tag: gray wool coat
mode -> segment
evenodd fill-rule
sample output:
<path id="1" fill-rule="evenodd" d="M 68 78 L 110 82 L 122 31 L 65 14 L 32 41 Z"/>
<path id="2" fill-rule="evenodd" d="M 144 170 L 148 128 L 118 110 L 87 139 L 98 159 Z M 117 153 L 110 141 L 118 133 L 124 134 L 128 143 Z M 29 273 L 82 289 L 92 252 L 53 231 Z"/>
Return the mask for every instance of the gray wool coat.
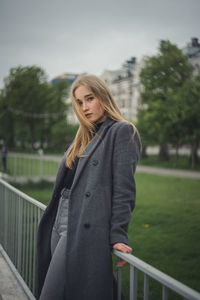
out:
<path id="1" fill-rule="evenodd" d="M 118 242 L 129 244 L 127 233 L 128 226 L 135 204 L 136 191 L 134 177 L 135 171 L 140 149 L 140 140 L 137 132 L 133 137 L 133 130 L 131 125 L 125 122 L 117 122 L 107 118 L 100 128 L 98 132 L 85 149 L 84 154 L 79 160 L 69 198 L 69 206 L 68 229 L 66 253 L 65 300 L 113 300 L 113 294 L 112 245 Z M 44 213 L 39 226 L 37 240 L 37 273 L 38 299 L 43 285 L 51 258 L 50 243 L 52 229 L 56 215 L 60 193 L 63 187 L 63 181 L 67 170 L 65 166 L 66 154 L 63 159 L 59 168 L 51 200 Z"/>

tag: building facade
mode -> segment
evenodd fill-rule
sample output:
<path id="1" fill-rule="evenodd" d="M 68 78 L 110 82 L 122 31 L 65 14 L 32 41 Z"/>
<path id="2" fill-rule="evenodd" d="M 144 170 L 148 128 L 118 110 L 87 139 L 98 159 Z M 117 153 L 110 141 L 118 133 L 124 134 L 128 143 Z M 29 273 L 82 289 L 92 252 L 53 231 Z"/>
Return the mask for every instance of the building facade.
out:
<path id="1" fill-rule="evenodd" d="M 124 118 L 134 122 L 136 122 L 137 118 L 137 111 L 141 104 L 141 94 L 142 86 L 140 80 L 140 71 L 144 66 L 145 58 L 143 58 L 138 64 L 135 57 L 133 57 L 127 61 L 123 64 L 121 69 L 114 71 L 104 70 L 101 77 L 105 82 L 108 86 Z"/>
<path id="2" fill-rule="evenodd" d="M 200 44 L 198 38 L 194 37 L 196 38 L 191 38 L 191 40 L 182 50 L 184 54 L 188 57 L 189 61 L 191 64 L 193 68 L 193 72 L 194 76 L 200 75 Z"/>

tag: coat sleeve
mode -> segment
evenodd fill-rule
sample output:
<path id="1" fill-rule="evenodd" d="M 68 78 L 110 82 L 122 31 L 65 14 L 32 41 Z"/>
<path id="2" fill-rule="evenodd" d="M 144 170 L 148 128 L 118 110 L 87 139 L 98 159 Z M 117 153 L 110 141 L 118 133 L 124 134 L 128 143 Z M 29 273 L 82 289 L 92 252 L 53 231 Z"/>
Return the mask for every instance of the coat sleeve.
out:
<path id="1" fill-rule="evenodd" d="M 112 203 L 110 235 L 110 244 L 112 245 L 119 242 L 129 244 L 129 241 L 127 233 L 128 231 L 128 227 L 132 214 L 132 212 L 135 206 L 136 192 L 136 188 L 135 184 L 134 175 L 139 155 L 140 147 L 140 139 L 138 133 L 133 134 L 133 129 L 131 125 L 127 123 L 122 123 L 122 125 L 118 128 L 114 144 L 112 168 L 113 179 L 112 182 Z"/>

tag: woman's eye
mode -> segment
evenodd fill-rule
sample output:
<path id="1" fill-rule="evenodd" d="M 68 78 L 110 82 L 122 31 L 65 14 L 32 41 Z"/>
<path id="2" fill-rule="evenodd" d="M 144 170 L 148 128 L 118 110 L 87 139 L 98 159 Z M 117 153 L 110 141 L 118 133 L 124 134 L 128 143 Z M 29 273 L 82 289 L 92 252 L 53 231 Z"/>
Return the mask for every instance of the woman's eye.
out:
<path id="1" fill-rule="evenodd" d="M 79 105 L 82 105 L 82 101 L 77 101 Z"/>
<path id="2" fill-rule="evenodd" d="M 94 98 L 95 97 L 91 97 L 87 98 L 88 101 L 92 101 Z"/>

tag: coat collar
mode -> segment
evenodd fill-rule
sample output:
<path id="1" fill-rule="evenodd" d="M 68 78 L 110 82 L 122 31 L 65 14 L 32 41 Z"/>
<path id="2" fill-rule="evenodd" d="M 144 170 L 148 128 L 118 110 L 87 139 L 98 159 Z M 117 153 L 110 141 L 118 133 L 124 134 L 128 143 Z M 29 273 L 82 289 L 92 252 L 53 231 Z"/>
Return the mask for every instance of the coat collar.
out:
<path id="1" fill-rule="evenodd" d="M 108 129 L 116 122 L 108 117 L 101 126 L 98 132 L 86 147 L 83 153 L 84 157 L 81 157 L 79 160 L 76 171 L 75 175 L 71 189 L 73 189 L 78 181 L 79 178 L 82 172 L 88 161 L 88 159 L 97 147 L 104 137 Z"/>

